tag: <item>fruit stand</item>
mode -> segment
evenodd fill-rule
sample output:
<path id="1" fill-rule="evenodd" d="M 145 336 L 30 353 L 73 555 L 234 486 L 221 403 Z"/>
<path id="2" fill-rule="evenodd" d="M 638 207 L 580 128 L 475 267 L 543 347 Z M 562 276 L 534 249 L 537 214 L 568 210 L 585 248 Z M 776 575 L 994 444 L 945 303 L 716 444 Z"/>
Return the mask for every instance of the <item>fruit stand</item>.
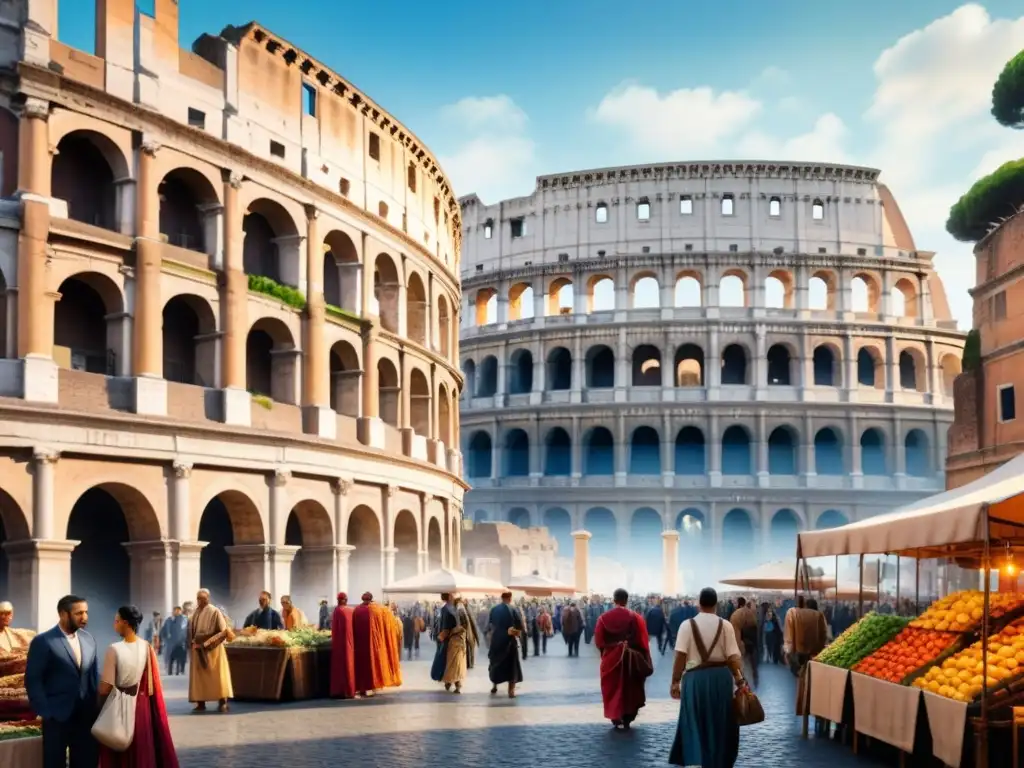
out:
<path id="1" fill-rule="evenodd" d="M 248 628 L 242 631 L 226 645 L 235 699 L 241 701 L 286 701 L 316 698 L 324 695 L 325 687 L 322 682 L 330 678 L 330 633 L 309 627 L 288 631 L 271 631 Z"/>
<path id="2" fill-rule="evenodd" d="M 889 513 L 834 529 L 799 533 L 797 559 L 873 554 L 922 559 L 941 559 L 978 572 L 982 589 L 962 592 L 940 599 L 885 644 L 852 664 L 849 690 L 852 697 L 852 730 L 892 745 L 908 754 L 920 748 L 921 719 L 929 736 L 931 754 L 949 766 L 959 766 L 966 752 L 978 768 L 987 768 L 990 756 L 1009 752 L 1009 706 L 1024 704 L 1024 596 L 1014 591 L 993 592 L 993 570 L 1016 575 L 1015 556 L 1024 556 L 1024 455 L 968 485 L 927 498 Z M 813 703 L 838 695 L 828 674 L 813 674 L 826 664 L 819 657 L 810 677 L 810 714 L 826 717 Z M 840 649 L 822 658 L 849 662 Z M 989 749 L 991 739 L 1004 740 L 1006 747 Z M 838 709 L 834 702 L 826 709 L 833 717 Z M 827 692 L 815 694 L 814 687 L 823 686 Z"/>
<path id="3" fill-rule="evenodd" d="M 17 650 L 12 652 L 0 651 L 0 766 L 7 768 L 35 768 L 42 765 L 42 744 L 40 723 L 31 710 L 25 688 L 24 675 L 27 662 L 27 650 Z"/>

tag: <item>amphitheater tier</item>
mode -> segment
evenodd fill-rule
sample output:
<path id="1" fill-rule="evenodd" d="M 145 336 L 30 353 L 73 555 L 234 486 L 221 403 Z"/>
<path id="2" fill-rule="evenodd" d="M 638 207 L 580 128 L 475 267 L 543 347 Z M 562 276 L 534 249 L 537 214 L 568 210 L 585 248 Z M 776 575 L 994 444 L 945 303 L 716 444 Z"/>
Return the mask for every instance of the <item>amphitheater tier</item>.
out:
<path id="1" fill-rule="evenodd" d="M 0 215 L 0 597 L 15 602 L 20 624 L 52 625 L 57 596 L 74 590 L 106 610 L 127 602 L 164 613 L 205 586 L 233 613 L 251 610 L 261 589 L 291 596 L 313 617 L 319 600 L 341 590 L 379 594 L 384 583 L 458 561 L 463 493 L 458 437 L 458 328 L 461 215 L 447 179 L 429 150 L 390 114 L 324 65 L 256 23 L 201 37 L 189 52 L 177 48 L 177 3 L 157 0 L 154 16 L 134 13 L 132 3 L 100 3 L 96 56 L 69 48 L 56 38 L 56 1 L 12 3 L 0 50 L 26 52 L 15 65 L 19 76 L 0 85 L 0 146 L 4 160 Z"/>
<path id="2" fill-rule="evenodd" d="M 964 337 L 951 317 L 931 253 L 917 250 L 895 201 L 872 168 L 751 162 L 674 164 L 541 176 L 533 195 L 487 206 L 474 196 L 463 198 L 462 427 L 467 517 L 549 527 L 563 553 L 573 552 L 572 531 L 588 531 L 591 556 L 670 565 L 677 555 L 683 580 L 764 559 L 794 556 L 796 531 L 862 519 L 942 489 L 947 430 L 951 423 L 953 379 L 959 374 Z"/>

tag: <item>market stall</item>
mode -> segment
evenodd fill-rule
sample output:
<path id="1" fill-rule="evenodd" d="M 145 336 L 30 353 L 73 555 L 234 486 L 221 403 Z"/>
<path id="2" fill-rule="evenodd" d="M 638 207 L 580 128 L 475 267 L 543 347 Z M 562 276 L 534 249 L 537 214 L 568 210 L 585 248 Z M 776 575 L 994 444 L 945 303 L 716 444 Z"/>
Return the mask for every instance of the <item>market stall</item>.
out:
<path id="1" fill-rule="evenodd" d="M 283 630 L 271 631 L 252 628 L 244 629 L 231 641 L 226 644 L 235 699 L 241 701 L 288 701 L 315 698 L 325 695 L 322 680 L 330 680 L 330 632 L 306 627 L 288 631 Z"/>
<path id="2" fill-rule="evenodd" d="M 528 597 L 551 597 L 555 595 L 571 595 L 576 593 L 575 587 L 541 575 L 535 571 L 531 574 L 523 576 L 513 577 L 509 580 L 508 589 L 525 593 Z"/>
<path id="3" fill-rule="evenodd" d="M 834 529 L 802 533 L 798 537 L 798 559 L 860 555 L 882 554 L 916 559 L 941 558 L 980 571 L 983 589 L 942 597 L 887 643 L 855 662 L 850 673 L 854 730 L 912 753 L 919 711 L 927 712 L 933 754 L 949 766 L 959 766 L 966 730 L 973 728 L 976 739 L 975 765 L 987 767 L 990 729 L 1005 722 L 1009 705 L 1024 703 L 1024 639 L 1018 640 L 1018 621 L 1024 612 L 1024 597 L 1014 592 L 992 593 L 992 571 L 1003 568 L 1016 574 L 1015 556 L 1024 550 L 1024 455 L 968 485 L 927 498 L 889 513 Z M 820 674 L 817 682 L 812 668 L 809 699 L 825 710 L 824 700 L 838 697 L 830 673 Z M 826 708 L 835 715 L 834 702 Z M 826 689 L 815 694 L 815 685 Z"/>
<path id="4" fill-rule="evenodd" d="M 753 569 L 734 574 L 720 580 L 721 584 L 759 590 L 792 590 L 795 581 L 805 584 L 809 590 L 818 591 L 835 585 L 835 579 L 825 576 L 822 569 L 809 567 L 806 563 L 800 564 L 795 559 L 786 561 L 775 561 L 763 564 Z"/>
<path id="5" fill-rule="evenodd" d="M 34 634 L 29 630 L 11 630 L 18 647 L 11 651 L 0 651 L 0 766 L 15 768 L 37 768 L 42 765 L 42 749 L 41 726 L 30 706 L 24 680 L 27 663 L 28 644 Z"/>
<path id="6" fill-rule="evenodd" d="M 481 595 L 499 595 L 507 589 L 499 582 L 483 577 L 448 568 L 442 568 L 393 582 L 383 588 L 386 595 L 420 595 L 436 597 L 443 593 L 459 593 Z"/>

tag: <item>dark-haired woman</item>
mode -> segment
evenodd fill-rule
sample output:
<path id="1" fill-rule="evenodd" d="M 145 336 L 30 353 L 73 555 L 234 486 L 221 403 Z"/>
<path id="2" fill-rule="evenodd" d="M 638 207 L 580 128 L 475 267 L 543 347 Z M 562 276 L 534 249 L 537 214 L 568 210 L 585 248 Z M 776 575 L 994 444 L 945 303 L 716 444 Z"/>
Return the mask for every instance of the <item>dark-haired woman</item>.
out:
<path id="1" fill-rule="evenodd" d="M 179 764 L 170 734 L 156 655 L 150 645 L 136 635 L 143 616 L 135 606 L 122 606 L 115 614 L 114 629 L 122 640 L 109 646 L 106 652 L 99 687 L 101 701 L 116 687 L 128 694 L 136 693 L 135 725 L 133 741 L 125 752 L 117 752 L 100 745 L 100 768 L 178 768 Z"/>

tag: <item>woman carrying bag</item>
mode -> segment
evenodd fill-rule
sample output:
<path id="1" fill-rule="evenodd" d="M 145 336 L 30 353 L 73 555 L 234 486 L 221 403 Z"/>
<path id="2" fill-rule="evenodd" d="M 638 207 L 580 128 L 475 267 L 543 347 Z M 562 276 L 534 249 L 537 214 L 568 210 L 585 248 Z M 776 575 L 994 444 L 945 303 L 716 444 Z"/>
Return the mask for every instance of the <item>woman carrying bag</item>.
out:
<path id="1" fill-rule="evenodd" d="M 106 652 L 99 687 L 102 708 L 92 732 L 99 743 L 100 768 L 178 768 L 179 764 L 170 733 L 155 652 L 150 645 L 136 635 L 142 619 L 142 613 L 133 606 L 122 606 L 115 615 L 114 628 L 122 640 L 109 646 Z"/>

